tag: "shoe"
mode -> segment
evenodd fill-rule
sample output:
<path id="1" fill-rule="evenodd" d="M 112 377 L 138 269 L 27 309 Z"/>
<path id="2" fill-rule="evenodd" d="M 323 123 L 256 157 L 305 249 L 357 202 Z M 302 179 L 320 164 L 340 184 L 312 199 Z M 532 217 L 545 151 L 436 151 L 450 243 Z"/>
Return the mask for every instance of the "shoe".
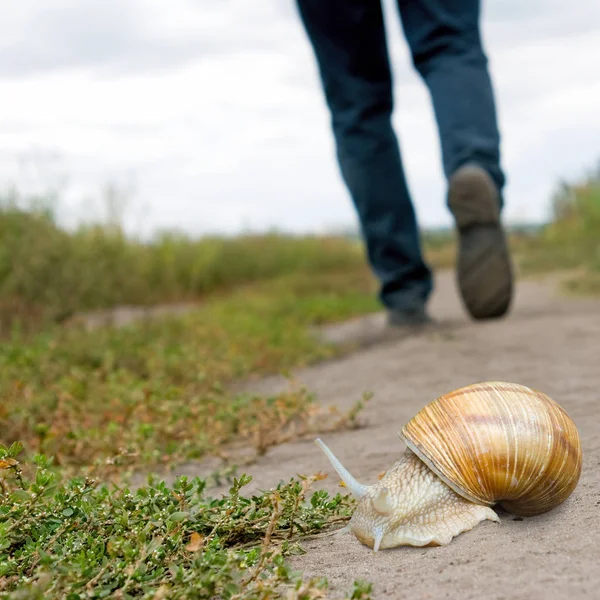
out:
<path id="1" fill-rule="evenodd" d="M 404 310 L 388 310 L 387 318 L 388 325 L 392 327 L 403 327 L 407 326 L 412 327 L 416 327 L 429 324 L 433 324 L 433 320 L 427 313 L 424 307 L 419 307 L 418 309 Z"/>
<path id="2" fill-rule="evenodd" d="M 448 203 L 455 220 L 458 231 L 459 243 L 457 262 L 457 280 L 464 305 L 474 319 L 489 319 L 501 317 L 506 314 L 510 306 L 513 294 L 513 272 L 510 254 L 505 234 L 501 223 L 499 202 L 497 188 L 488 173 L 480 167 L 468 165 L 458 169 L 450 179 L 448 194 Z"/>

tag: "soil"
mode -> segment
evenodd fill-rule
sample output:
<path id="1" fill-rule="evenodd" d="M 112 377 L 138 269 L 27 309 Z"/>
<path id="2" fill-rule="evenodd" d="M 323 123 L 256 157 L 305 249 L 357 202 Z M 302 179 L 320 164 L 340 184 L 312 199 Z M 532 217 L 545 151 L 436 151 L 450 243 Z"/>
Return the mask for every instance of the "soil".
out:
<path id="1" fill-rule="evenodd" d="M 454 538 L 449 545 L 441 547 L 404 547 L 374 552 L 348 533 L 322 536 L 302 542 L 305 554 L 291 557 L 292 567 L 309 576 L 327 576 L 332 597 L 343 597 L 359 577 L 374 583 L 373 598 L 517 600 L 600 598 L 600 332 L 600 299 L 572 299 L 560 294 L 553 282 L 520 281 L 510 315 L 500 320 L 473 323 L 463 311 L 451 273 L 438 274 L 430 311 L 439 324 L 427 330 L 386 340 L 380 315 L 325 329 L 322 334 L 339 341 L 359 340 L 362 348 L 341 358 L 295 372 L 294 377 L 316 394 L 320 401 L 347 410 L 365 391 L 375 394 L 363 411 L 364 428 L 323 435 L 324 440 L 359 481 L 371 483 L 397 459 L 404 449 L 397 432 L 421 407 L 438 396 L 469 383 L 488 380 L 512 381 L 537 388 L 558 401 L 573 418 L 580 433 L 584 454 L 582 475 L 574 493 L 559 507 L 541 516 L 520 519 L 499 510 L 500 524 L 487 521 Z M 294 476 L 324 471 L 329 476 L 317 486 L 336 493 L 340 480 L 321 451 L 311 440 L 280 445 L 243 470 L 254 477 L 245 493 L 271 487 Z M 272 393 L 290 384 L 281 378 L 275 377 L 250 384 L 253 391 Z M 217 495 L 222 488 L 213 488 L 209 493 Z M 189 466 L 179 472 L 197 471 Z"/>

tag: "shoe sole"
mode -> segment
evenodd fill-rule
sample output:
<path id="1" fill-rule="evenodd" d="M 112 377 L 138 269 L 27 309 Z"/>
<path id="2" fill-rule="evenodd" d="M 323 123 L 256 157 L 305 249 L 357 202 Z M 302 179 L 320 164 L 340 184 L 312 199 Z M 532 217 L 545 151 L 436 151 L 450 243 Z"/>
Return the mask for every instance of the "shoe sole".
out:
<path id="1" fill-rule="evenodd" d="M 451 178 L 448 195 L 448 203 L 455 220 L 459 236 L 459 245 L 457 261 L 457 279 L 463 302 L 470 315 L 475 319 L 489 319 L 502 317 L 509 310 L 513 294 L 513 271 L 507 242 L 500 218 L 500 210 L 495 186 L 490 176 L 482 168 L 466 166 L 462 168 Z"/>

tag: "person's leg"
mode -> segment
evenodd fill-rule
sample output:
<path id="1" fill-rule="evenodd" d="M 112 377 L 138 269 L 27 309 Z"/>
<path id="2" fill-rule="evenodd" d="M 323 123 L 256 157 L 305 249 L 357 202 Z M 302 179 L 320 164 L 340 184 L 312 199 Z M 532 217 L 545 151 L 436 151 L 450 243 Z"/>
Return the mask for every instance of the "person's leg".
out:
<path id="1" fill-rule="evenodd" d="M 444 171 L 448 181 L 448 205 L 455 218 L 459 234 L 458 281 L 465 306 L 474 318 L 501 317 L 508 310 L 512 296 L 513 280 L 510 257 L 500 218 L 503 201 L 502 192 L 506 180 L 500 164 L 500 140 L 493 89 L 482 44 L 479 24 L 480 0 L 397 0 L 403 29 L 412 54 L 413 63 L 429 89 L 439 130 Z"/>
<path id="2" fill-rule="evenodd" d="M 419 233 L 414 210 L 405 178 L 396 136 L 392 128 L 391 117 L 393 107 L 392 84 L 381 4 L 372 0 L 297 0 L 300 16 L 314 53 L 330 115 L 338 162 L 342 176 L 358 214 L 370 264 L 381 284 L 380 298 L 385 307 L 393 311 L 413 311 L 422 312 L 432 290 L 432 275 L 422 256 Z"/>

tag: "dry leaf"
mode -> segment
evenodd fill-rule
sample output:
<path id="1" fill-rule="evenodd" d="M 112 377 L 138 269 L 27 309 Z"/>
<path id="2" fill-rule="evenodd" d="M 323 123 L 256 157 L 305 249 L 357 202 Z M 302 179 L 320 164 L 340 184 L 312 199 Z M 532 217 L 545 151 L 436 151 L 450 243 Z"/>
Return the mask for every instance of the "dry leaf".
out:
<path id="1" fill-rule="evenodd" d="M 190 552 L 195 552 L 199 550 L 203 545 L 204 541 L 204 537 L 196 532 L 193 532 L 190 537 L 190 542 L 186 545 L 185 549 Z"/>
<path id="2" fill-rule="evenodd" d="M 8 458 L 4 459 L 0 459 L 0 469 L 8 469 L 15 466 L 19 464 L 18 461 L 12 458 Z"/>

